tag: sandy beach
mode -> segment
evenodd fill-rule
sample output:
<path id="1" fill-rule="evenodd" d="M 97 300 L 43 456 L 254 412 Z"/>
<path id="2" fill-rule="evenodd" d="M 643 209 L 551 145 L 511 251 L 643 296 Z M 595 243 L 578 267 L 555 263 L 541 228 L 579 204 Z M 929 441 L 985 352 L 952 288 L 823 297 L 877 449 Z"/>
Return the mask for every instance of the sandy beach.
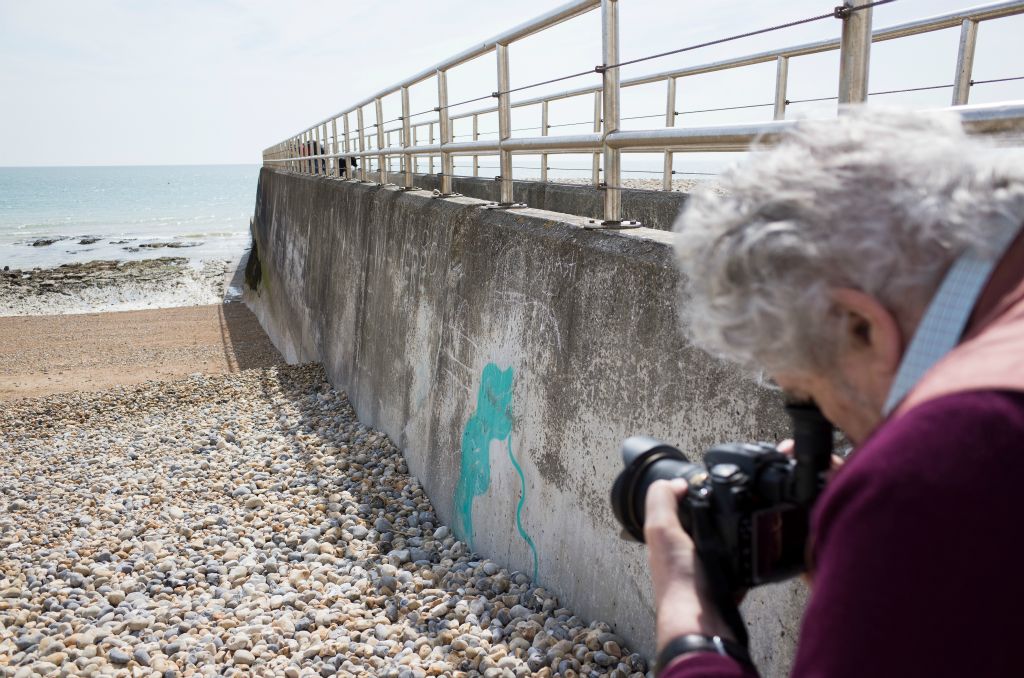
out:
<path id="1" fill-rule="evenodd" d="M 241 303 L 223 304 L 135 311 L 66 315 L 0 317 L 0 401 L 80 390 L 96 391 L 116 386 L 126 386 L 150 380 L 173 380 L 193 373 L 224 374 L 250 368 L 272 366 L 281 362 L 281 358 L 250 311 Z"/>

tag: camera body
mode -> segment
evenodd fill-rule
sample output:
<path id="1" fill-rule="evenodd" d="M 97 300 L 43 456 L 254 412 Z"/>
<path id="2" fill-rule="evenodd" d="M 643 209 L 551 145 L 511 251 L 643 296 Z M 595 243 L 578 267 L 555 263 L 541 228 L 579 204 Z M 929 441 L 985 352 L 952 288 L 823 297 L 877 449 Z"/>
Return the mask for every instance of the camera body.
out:
<path id="1" fill-rule="evenodd" d="M 765 583 L 788 579 L 804 570 L 810 511 L 823 486 L 825 474 L 831 465 L 833 429 L 813 404 L 786 405 L 794 426 L 794 454 L 791 458 L 768 443 L 732 443 L 720 445 L 705 452 L 703 465 L 690 462 L 680 450 L 646 436 L 634 436 L 623 442 L 622 452 L 625 469 L 612 485 L 612 508 L 628 535 L 643 543 L 644 508 L 647 489 L 658 479 L 686 478 L 689 488 L 679 507 L 680 522 L 693 539 L 706 570 L 734 593 Z"/>

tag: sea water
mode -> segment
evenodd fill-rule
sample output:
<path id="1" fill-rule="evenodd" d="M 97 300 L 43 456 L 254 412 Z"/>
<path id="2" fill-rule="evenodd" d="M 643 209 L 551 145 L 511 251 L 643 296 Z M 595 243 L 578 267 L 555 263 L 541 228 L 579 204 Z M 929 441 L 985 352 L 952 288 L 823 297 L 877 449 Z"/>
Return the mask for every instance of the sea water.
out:
<path id="1" fill-rule="evenodd" d="M 258 165 L 219 165 L 211 166 L 151 166 L 0 168 L 0 268 L 23 269 L 89 261 L 142 259 L 166 256 L 184 256 L 194 262 L 237 259 L 250 243 L 249 220 L 253 212 L 258 174 Z M 56 238 L 52 245 L 33 244 Z"/>

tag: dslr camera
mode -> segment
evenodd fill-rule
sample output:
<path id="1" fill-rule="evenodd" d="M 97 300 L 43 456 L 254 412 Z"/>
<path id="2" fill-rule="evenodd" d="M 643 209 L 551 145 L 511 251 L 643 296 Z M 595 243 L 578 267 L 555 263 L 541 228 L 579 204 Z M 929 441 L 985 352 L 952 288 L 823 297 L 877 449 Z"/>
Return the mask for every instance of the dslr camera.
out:
<path id="1" fill-rule="evenodd" d="M 629 536 L 643 543 L 644 508 L 647 490 L 655 480 L 685 478 L 689 487 L 678 508 L 680 522 L 691 537 L 713 588 L 718 590 L 720 600 L 732 598 L 757 585 L 783 580 L 804 571 L 811 508 L 822 489 L 833 451 L 833 428 L 814 405 L 807 403 L 790 403 L 785 406 L 792 423 L 795 448 L 792 458 L 768 443 L 732 443 L 719 445 L 703 453 L 704 465 L 690 462 L 679 449 L 645 436 L 629 437 L 621 446 L 625 468 L 615 481 L 610 495 L 613 511 Z"/>

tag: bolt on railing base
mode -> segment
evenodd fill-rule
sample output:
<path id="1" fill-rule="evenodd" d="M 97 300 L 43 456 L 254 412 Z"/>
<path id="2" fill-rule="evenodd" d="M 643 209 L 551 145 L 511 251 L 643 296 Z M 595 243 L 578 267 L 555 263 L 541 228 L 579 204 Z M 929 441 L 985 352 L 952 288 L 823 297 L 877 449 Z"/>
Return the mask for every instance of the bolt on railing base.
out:
<path id="1" fill-rule="evenodd" d="M 453 192 L 443 193 L 436 189 L 433 190 L 432 198 L 436 199 L 440 198 L 459 197 L 463 197 L 463 194 L 457 192 Z"/>
<path id="2" fill-rule="evenodd" d="M 527 203 L 513 202 L 492 202 L 494 203 L 489 203 L 479 206 L 483 209 L 493 210 L 500 209 L 519 209 L 528 207 Z"/>
<path id="3" fill-rule="evenodd" d="M 599 221 L 596 219 L 588 219 L 588 223 L 582 227 L 586 230 L 609 230 L 639 228 L 643 226 L 641 222 L 637 221 L 624 220 L 606 221 Z"/>

